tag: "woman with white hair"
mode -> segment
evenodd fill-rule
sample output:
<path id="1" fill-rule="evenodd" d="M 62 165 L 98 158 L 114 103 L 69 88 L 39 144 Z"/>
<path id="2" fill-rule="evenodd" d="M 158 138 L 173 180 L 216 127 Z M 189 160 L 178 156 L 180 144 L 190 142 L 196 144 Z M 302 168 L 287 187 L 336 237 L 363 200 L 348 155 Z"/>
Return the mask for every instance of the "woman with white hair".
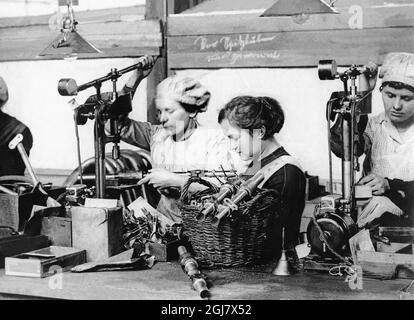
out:
<path id="1" fill-rule="evenodd" d="M 228 156 L 229 147 L 228 141 L 220 130 L 201 126 L 197 120 L 197 114 L 206 111 L 210 97 L 210 93 L 201 83 L 194 79 L 186 77 L 172 76 L 162 81 L 158 86 L 155 101 L 160 124 L 156 125 L 127 118 L 122 124 L 121 137 L 123 141 L 146 150 L 150 150 L 153 168 L 138 184 L 148 183 L 158 189 L 161 193 L 161 199 L 158 205 L 158 210 L 176 222 L 182 222 L 176 200 L 165 194 L 162 191 L 172 187 L 181 188 L 188 181 L 189 176 L 176 173 L 179 172 L 186 172 L 190 170 L 218 170 L 222 165 L 227 171 L 231 168 Z"/>

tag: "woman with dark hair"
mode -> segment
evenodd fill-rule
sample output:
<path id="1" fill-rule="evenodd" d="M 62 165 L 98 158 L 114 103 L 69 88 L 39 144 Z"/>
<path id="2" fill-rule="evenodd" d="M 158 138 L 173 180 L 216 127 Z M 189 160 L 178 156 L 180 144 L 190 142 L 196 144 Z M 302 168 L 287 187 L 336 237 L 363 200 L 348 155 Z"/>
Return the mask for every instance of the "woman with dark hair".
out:
<path id="1" fill-rule="evenodd" d="M 282 227 L 285 228 L 284 244 L 289 253 L 298 242 L 301 217 L 305 203 L 305 177 L 298 163 L 279 143 L 274 135 L 282 129 L 284 122 L 284 113 L 279 103 L 275 99 L 267 97 L 239 96 L 234 98 L 220 110 L 218 120 L 225 134 L 231 141 L 232 147 L 240 156 L 242 160 L 251 160 L 251 163 L 244 175 L 251 176 L 260 171 L 264 174 L 265 180 L 258 186 L 263 188 L 276 190 L 280 196 L 280 207 L 278 211 L 277 230 L 278 238 L 280 242 Z M 275 245 L 279 245 L 276 241 Z"/>

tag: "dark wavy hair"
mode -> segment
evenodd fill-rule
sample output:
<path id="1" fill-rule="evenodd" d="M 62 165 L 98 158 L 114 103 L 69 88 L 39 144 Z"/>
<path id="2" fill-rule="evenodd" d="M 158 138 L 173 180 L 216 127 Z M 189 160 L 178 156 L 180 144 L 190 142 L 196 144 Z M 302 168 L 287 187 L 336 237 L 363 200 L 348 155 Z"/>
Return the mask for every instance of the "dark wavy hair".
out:
<path id="1" fill-rule="evenodd" d="M 388 81 L 382 83 L 379 89 L 381 91 L 387 86 L 391 87 L 391 88 L 399 90 L 404 89 L 406 89 L 414 93 L 414 87 L 411 86 L 407 84 L 400 82 L 392 81 Z"/>
<path id="2" fill-rule="evenodd" d="M 270 97 L 264 96 L 255 97 L 251 96 L 237 96 L 228 102 L 220 111 L 218 117 L 218 122 L 222 123 L 224 119 L 228 119 L 230 123 L 243 129 L 248 129 L 252 135 L 254 129 L 265 128 L 265 133 L 262 139 L 264 140 L 271 137 L 282 129 L 285 120 L 284 113 L 278 101 Z"/>

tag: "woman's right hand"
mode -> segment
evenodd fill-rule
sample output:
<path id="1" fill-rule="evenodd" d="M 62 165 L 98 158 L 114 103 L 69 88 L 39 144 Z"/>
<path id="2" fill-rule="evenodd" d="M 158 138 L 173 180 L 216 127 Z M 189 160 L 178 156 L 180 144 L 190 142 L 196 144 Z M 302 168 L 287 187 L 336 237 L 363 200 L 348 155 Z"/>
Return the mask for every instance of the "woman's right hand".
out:
<path id="1" fill-rule="evenodd" d="M 136 89 L 142 80 L 148 76 L 152 70 L 153 67 L 157 59 L 157 57 L 153 56 L 145 56 L 143 57 L 138 59 L 137 63 L 141 63 L 142 67 L 135 69 L 122 90 L 124 93 L 131 92 L 134 94 Z"/>
<path id="2" fill-rule="evenodd" d="M 142 179 L 137 184 L 140 185 L 147 183 L 158 189 L 170 187 L 177 187 L 181 188 L 189 178 L 175 173 L 170 172 L 167 170 L 160 168 L 155 168 L 148 171 L 149 173 Z"/>

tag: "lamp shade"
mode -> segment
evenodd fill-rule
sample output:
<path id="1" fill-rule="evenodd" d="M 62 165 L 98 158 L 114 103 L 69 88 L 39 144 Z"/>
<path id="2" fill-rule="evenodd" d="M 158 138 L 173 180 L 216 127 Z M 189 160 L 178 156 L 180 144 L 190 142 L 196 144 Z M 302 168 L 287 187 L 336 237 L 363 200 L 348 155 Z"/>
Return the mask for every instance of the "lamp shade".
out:
<path id="1" fill-rule="evenodd" d="M 325 2 L 321 0 L 279 0 L 265 11 L 260 17 L 279 16 L 291 16 L 305 14 L 317 14 L 338 13 L 337 11 Z"/>
<path id="2" fill-rule="evenodd" d="M 56 37 L 38 56 L 54 56 L 74 54 L 91 53 L 101 53 L 101 51 L 95 47 L 82 37 L 76 30 L 74 30 L 65 33 L 63 32 Z"/>

